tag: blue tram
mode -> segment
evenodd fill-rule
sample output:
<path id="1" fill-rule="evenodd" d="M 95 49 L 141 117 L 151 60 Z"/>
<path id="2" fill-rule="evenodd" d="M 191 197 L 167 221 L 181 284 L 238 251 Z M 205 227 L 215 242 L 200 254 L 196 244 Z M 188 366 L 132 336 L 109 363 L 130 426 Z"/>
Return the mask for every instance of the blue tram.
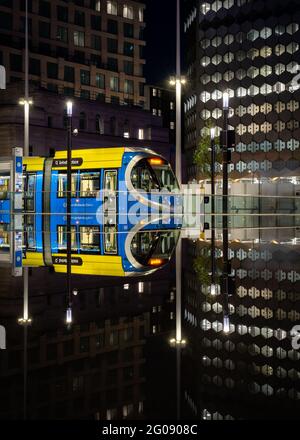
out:
<path id="1" fill-rule="evenodd" d="M 105 149 L 81 150 L 73 151 L 72 162 L 72 214 L 71 218 L 72 256 L 72 273 L 77 274 L 128 276 L 135 274 L 148 273 L 166 264 L 174 250 L 182 222 L 182 201 L 176 178 L 168 162 L 152 151 L 126 148 L 109 148 Z M 67 152 L 57 152 L 54 158 L 47 159 L 31 157 L 24 160 L 25 195 L 24 202 L 25 244 L 24 265 L 33 266 L 53 266 L 57 272 L 66 272 L 66 243 L 67 233 L 66 218 Z"/>

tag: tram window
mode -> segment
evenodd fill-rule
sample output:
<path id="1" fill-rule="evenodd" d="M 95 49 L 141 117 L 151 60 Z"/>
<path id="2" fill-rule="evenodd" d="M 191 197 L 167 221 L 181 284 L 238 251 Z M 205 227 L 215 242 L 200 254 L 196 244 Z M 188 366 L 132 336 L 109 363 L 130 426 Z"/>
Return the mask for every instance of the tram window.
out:
<path id="1" fill-rule="evenodd" d="M 151 166 L 159 183 L 160 189 L 167 189 L 168 191 L 172 191 L 179 188 L 177 180 L 171 168 L 168 164 L 158 165 L 151 164 Z"/>
<path id="2" fill-rule="evenodd" d="M 115 226 L 106 226 L 104 229 L 104 253 L 110 255 L 116 255 L 117 253 L 117 230 Z"/>
<path id="3" fill-rule="evenodd" d="M 0 200 L 3 200 L 8 199 L 9 190 L 9 186 L 10 178 L 9 176 L 1 176 L 0 174 Z"/>
<path id="4" fill-rule="evenodd" d="M 0 249 L 3 250 L 9 250 L 9 236 L 8 225 L 6 225 L 2 224 L 1 226 L 0 224 Z"/>
<path id="5" fill-rule="evenodd" d="M 58 234 L 58 248 L 59 252 L 63 252 L 66 251 L 67 245 L 67 226 L 58 226 L 58 230 L 57 228 Z M 78 251 L 76 232 L 76 227 L 72 225 L 71 230 L 71 244 L 72 250 Z"/>
<path id="6" fill-rule="evenodd" d="M 104 186 L 105 190 L 112 191 L 116 191 L 117 189 L 117 171 L 113 170 L 108 170 L 110 171 L 105 171 L 104 184 Z"/>
<path id="7" fill-rule="evenodd" d="M 93 252 L 95 251 L 100 252 L 100 228 L 96 226 L 91 226 L 93 227 L 80 227 L 80 250 L 83 252 Z"/>
<path id="8" fill-rule="evenodd" d="M 25 217 L 25 227 L 26 225 L 25 234 L 25 241 L 27 249 L 36 249 L 35 229 L 34 224 L 34 215 L 28 215 L 26 216 Z"/>
<path id="9" fill-rule="evenodd" d="M 98 192 L 100 189 L 100 172 L 82 172 L 80 175 L 80 197 L 87 198 L 92 198 L 96 197 Z"/>
<path id="10" fill-rule="evenodd" d="M 58 176 L 58 198 L 66 198 L 67 194 L 67 174 L 65 173 L 59 173 Z M 77 173 L 72 173 L 71 186 L 72 193 L 71 191 L 71 193 L 73 198 L 77 197 L 76 196 L 77 177 Z"/>
<path id="11" fill-rule="evenodd" d="M 159 184 L 155 176 L 152 172 L 146 160 L 140 160 L 137 164 L 133 169 L 131 175 L 131 180 L 133 185 L 135 189 L 139 189 L 148 192 L 155 189 L 159 189 Z"/>
<path id="12" fill-rule="evenodd" d="M 35 200 L 36 180 L 36 176 L 35 174 L 31 174 L 27 176 L 26 188 L 25 199 L 25 209 L 28 211 L 34 211 L 35 209 Z"/>
<path id="13" fill-rule="evenodd" d="M 173 231 L 167 231 L 163 232 L 153 231 L 146 231 L 137 233 L 134 237 L 131 244 L 131 249 L 132 253 L 139 263 L 146 265 L 150 259 L 157 259 L 166 260 L 170 258 L 175 248 L 179 235 L 179 231 L 175 230 Z"/>

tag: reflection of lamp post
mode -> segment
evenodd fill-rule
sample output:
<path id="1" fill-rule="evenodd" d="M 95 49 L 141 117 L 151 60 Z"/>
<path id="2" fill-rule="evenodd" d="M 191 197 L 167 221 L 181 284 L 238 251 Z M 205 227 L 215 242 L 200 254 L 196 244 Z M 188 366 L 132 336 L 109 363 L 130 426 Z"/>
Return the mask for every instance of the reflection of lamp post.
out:
<path id="1" fill-rule="evenodd" d="M 211 228 L 211 269 L 212 273 L 211 280 L 211 295 L 215 295 L 217 294 L 216 290 L 215 279 L 215 240 L 215 128 L 211 128 L 211 223 L 212 227 Z"/>
<path id="2" fill-rule="evenodd" d="M 229 97 L 228 93 L 224 93 L 223 98 L 224 129 L 222 138 L 223 156 L 223 203 L 222 201 L 223 209 L 222 221 L 223 237 L 223 270 L 222 283 L 223 305 L 224 320 L 223 327 L 224 332 L 229 333 L 229 323 L 228 284 L 228 273 L 229 269 L 228 250 L 229 235 L 228 226 L 228 158 L 228 131 L 229 101 Z"/>
<path id="3" fill-rule="evenodd" d="M 67 110 L 67 289 L 68 307 L 66 313 L 66 323 L 71 326 L 72 322 L 72 291 L 71 284 L 72 265 L 71 257 L 72 259 L 71 224 L 71 203 L 72 181 L 72 127 L 73 105 L 72 101 L 68 101 L 66 104 Z"/>

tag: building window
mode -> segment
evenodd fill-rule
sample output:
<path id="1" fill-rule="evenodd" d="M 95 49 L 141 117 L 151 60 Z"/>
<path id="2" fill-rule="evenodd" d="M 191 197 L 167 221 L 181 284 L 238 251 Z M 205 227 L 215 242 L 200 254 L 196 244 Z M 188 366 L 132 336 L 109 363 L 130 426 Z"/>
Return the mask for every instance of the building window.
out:
<path id="1" fill-rule="evenodd" d="M 99 134 L 104 134 L 104 122 L 103 118 L 99 115 L 96 115 L 96 132 Z"/>
<path id="2" fill-rule="evenodd" d="M 48 78 L 54 79 L 58 79 L 58 65 L 54 63 L 48 62 L 47 65 L 47 74 Z"/>
<path id="3" fill-rule="evenodd" d="M 99 50 L 101 50 L 101 37 L 97 35 L 91 35 L 91 45 L 92 49 Z"/>
<path id="4" fill-rule="evenodd" d="M 108 58 L 107 60 L 107 64 L 108 70 L 110 70 L 114 72 L 117 72 L 118 70 L 118 59 L 114 58 Z"/>
<path id="5" fill-rule="evenodd" d="M 68 41 L 68 28 L 60 26 L 58 26 L 57 29 L 57 33 L 56 37 L 58 41 L 59 40 L 65 43 L 69 42 Z"/>
<path id="6" fill-rule="evenodd" d="M 157 109 L 155 108 L 152 109 L 152 114 L 155 116 L 157 116 Z"/>
<path id="7" fill-rule="evenodd" d="M 108 38 L 107 41 L 107 51 L 111 53 L 117 53 L 118 51 L 118 41 L 119 40 L 115 39 Z"/>
<path id="8" fill-rule="evenodd" d="M 138 132 L 138 139 L 140 140 L 144 140 L 144 129 L 139 129 Z"/>
<path id="9" fill-rule="evenodd" d="M 91 29 L 98 31 L 101 31 L 101 16 L 91 15 Z"/>
<path id="10" fill-rule="evenodd" d="M 172 100 L 170 103 L 170 110 L 174 110 L 175 106 L 174 107 L 174 103 Z"/>
<path id="11" fill-rule="evenodd" d="M 162 112 L 161 109 L 158 109 L 158 116 L 161 117 L 162 116 Z"/>
<path id="12" fill-rule="evenodd" d="M 39 3 L 39 15 L 49 18 L 51 18 L 51 7 L 50 2 L 44 0 L 40 0 Z"/>
<path id="13" fill-rule="evenodd" d="M 118 92 L 119 90 L 119 78 L 117 77 L 111 77 L 110 80 L 110 87 L 111 91 L 113 91 Z"/>
<path id="14" fill-rule="evenodd" d="M 101 0 L 91 0 L 91 8 L 98 12 L 102 11 L 101 10 Z"/>
<path id="15" fill-rule="evenodd" d="M 129 42 L 124 42 L 124 55 L 131 57 L 135 56 L 134 55 L 134 44 L 133 44 Z"/>
<path id="16" fill-rule="evenodd" d="M 143 97 L 144 97 L 145 93 L 144 87 L 145 89 L 145 84 L 143 83 L 139 83 L 139 95 Z"/>
<path id="17" fill-rule="evenodd" d="M 84 27 L 85 25 L 85 13 L 82 11 L 77 11 L 76 9 L 74 17 L 74 24 L 80 26 Z"/>
<path id="18" fill-rule="evenodd" d="M 29 63 L 29 73 L 33 75 L 40 75 L 41 70 L 40 67 L 40 60 L 34 58 L 30 58 Z"/>
<path id="19" fill-rule="evenodd" d="M 129 61 L 124 61 L 124 72 L 128 75 L 133 75 L 134 73 L 134 66 L 133 62 Z"/>
<path id="20" fill-rule="evenodd" d="M 65 66 L 64 69 L 64 81 L 69 82 L 73 82 L 74 84 L 75 78 L 75 72 L 73 67 L 69 66 Z"/>
<path id="21" fill-rule="evenodd" d="M 144 10 L 143 8 L 139 8 L 139 15 L 138 13 L 139 18 L 139 22 L 143 22 L 144 20 Z"/>
<path id="22" fill-rule="evenodd" d="M 68 22 L 68 8 L 63 6 L 57 6 L 57 18 L 59 21 Z"/>
<path id="23" fill-rule="evenodd" d="M 50 23 L 40 21 L 39 24 L 39 36 L 43 38 L 50 38 L 51 36 L 51 28 Z"/>
<path id="24" fill-rule="evenodd" d="M 125 80 L 124 85 L 124 93 L 127 94 L 133 94 L 134 92 L 134 82 L 131 80 Z"/>
<path id="25" fill-rule="evenodd" d="M 105 89 L 105 75 L 100 73 L 96 73 L 96 87 L 101 89 Z"/>
<path id="26" fill-rule="evenodd" d="M 107 32 L 113 34 L 118 34 L 118 22 L 115 20 L 108 20 L 107 23 Z"/>
<path id="27" fill-rule="evenodd" d="M 78 47 L 84 47 L 85 45 L 85 33 L 81 31 L 74 31 L 74 45 Z"/>
<path id="28" fill-rule="evenodd" d="M 171 121 L 170 124 L 170 129 L 173 130 L 175 129 L 175 122 Z"/>
<path id="29" fill-rule="evenodd" d="M 157 89 L 153 88 L 152 91 L 152 96 L 155 97 L 157 96 Z"/>
<path id="30" fill-rule="evenodd" d="M 84 85 L 88 85 L 89 87 L 90 83 L 90 72 L 86 70 L 81 70 L 80 73 L 81 84 Z"/>
<path id="31" fill-rule="evenodd" d="M 132 19 L 134 18 L 134 14 L 133 7 L 131 6 L 127 6 L 129 5 L 124 4 L 123 9 L 123 17 L 128 19 Z"/>
<path id="32" fill-rule="evenodd" d="M 129 23 L 124 23 L 124 36 L 130 38 L 134 38 L 134 28 L 133 24 Z"/>
<path id="33" fill-rule="evenodd" d="M 107 14 L 113 15 L 117 15 L 118 13 L 117 2 L 115 1 L 107 1 Z"/>
<path id="34" fill-rule="evenodd" d="M 85 121 L 87 121 L 86 117 L 86 113 L 82 112 L 80 113 L 79 122 L 79 129 L 81 130 L 85 130 L 86 128 L 87 122 Z"/>

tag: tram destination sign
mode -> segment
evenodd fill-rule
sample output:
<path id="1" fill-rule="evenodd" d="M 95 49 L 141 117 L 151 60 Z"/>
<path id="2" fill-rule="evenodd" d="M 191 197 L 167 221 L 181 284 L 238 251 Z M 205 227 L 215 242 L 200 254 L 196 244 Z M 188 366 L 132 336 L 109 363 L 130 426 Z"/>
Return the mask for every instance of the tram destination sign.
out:
<path id="1" fill-rule="evenodd" d="M 62 167 L 67 167 L 68 163 L 67 159 L 54 159 L 53 162 L 53 167 L 57 167 L 55 168 Z M 72 158 L 71 165 L 74 166 L 81 166 L 83 163 L 83 159 L 81 158 Z"/>

